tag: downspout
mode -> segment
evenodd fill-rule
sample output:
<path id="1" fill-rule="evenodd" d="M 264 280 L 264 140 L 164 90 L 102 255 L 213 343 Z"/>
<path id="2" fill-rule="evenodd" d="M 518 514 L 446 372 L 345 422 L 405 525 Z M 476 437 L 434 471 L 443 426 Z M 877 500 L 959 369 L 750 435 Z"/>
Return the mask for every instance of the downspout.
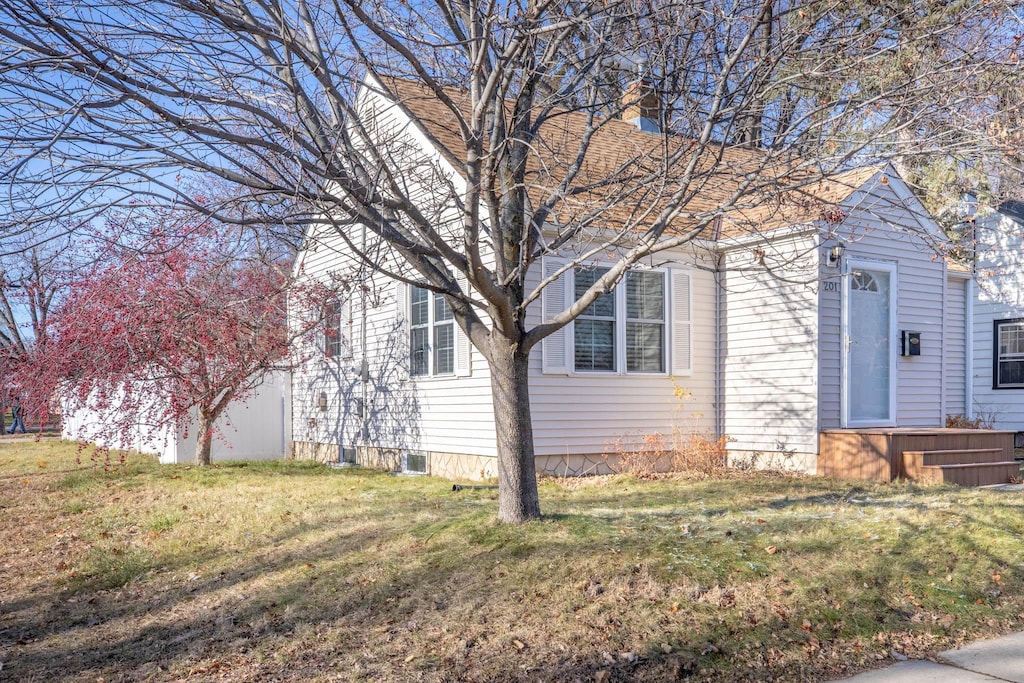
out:
<path id="1" fill-rule="evenodd" d="M 940 404 L 939 426 L 945 426 L 948 413 L 947 387 L 946 380 L 949 376 L 948 359 L 950 349 L 947 344 L 948 307 L 949 297 L 949 277 L 948 268 L 944 266 L 942 270 L 942 295 L 940 337 L 940 352 L 941 356 L 940 375 L 940 388 L 939 392 Z"/>
<path id="2" fill-rule="evenodd" d="M 715 431 L 717 438 L 721 439 L 725 434 L 725 417 L 723 380 L 724 376 L 724 356 L 722 346 L 722 329 L 724 322 L 722 318 L 724 290 L 721 280 L 723 254 L 719 249 L 715 255 L 714 279 L 715 283 L 714 316 L 715 321 L 714 330 L 714 351 L 715 355 L 714 370 Z"/>
<path id="3" fill-rule="evenodd" d="M 971 278 L 966 281 L 965 290 L 965 359 L 964 363 L 965 381 L 965 414 L 968 419 L 974 419 L 973 400 L 973 376 L 974 370 L 973 366 L 974 350 L 974 314 L 975 280 Z"/>
<path id="4" fill-rule="evenodd" d="M 368 425 L 369 366 L 367 358 L 367 287 L 360 287 L 360 365 L 359 369 L 360 383 L 360 428 L 356 443 L 365 451 L 367 447 Z M 361 223 L 361 251 L 365 257 L 367 244 L 367 224 Z"/>

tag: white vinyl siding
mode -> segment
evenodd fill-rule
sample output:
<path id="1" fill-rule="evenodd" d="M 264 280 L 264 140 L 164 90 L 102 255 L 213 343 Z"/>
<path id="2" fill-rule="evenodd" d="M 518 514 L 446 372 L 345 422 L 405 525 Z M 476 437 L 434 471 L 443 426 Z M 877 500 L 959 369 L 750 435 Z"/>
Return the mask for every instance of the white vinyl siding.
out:
<path id="1" fill-rule="evenodd" d="M 360 442 L 361 404 L 365 394 L 366 436 L 361 442 L 371 446 L 428 453 L 453 453 L 493 457 L 495 449 L 494 421 L 489 373 L 482 355 L 472 352 L 466 335 L 452 322 L 449 357 L 440 360 L 453 368 L 447 376 L 421 377 L 410 382 L 409 286 L 368 271 L 352 257 L 345 242 L 327 225 L 313 231 L 301 256 L 304 277 L 323 281 L 346 280 L 356 282 L 349 310 L 351 359 L 325 365 L 297 347 L 296 354 L 304 360 L 294 374 L 292 440 L 350 447 Z M 435 151 L 426 152 L 426 139 L 398 108 L 382 102 L 375 95 L 364 92 L 360 106 L 378 109 L 377 128 L 380 135 L 389 137 L 396 153 L 406 154 L 417 171 L 410 176 L 410 184 L 423 186 L 412 193 L 425 197 L 436 196 L 438 187 L 451 187 L 459 193 L 460 178 Z M 446 209 L 437 219 L 449 221 L 454 232 L 459 222 L 459 212 Z M 411 277 L 409 265 L 394 261 L 379 264 Z M 357 245 L 362 238 L 360 226 L 342 226 Z M 319 411 L 318 400 L 321 391 L 329 397 L 327 411 Z M 367 366 L 366 382 L 362 382 L 359 369 L 364 359 Z M 371 232 L 369 250 L 376 249 Z M 431 181 L 444 174 L 445 182 Z M 365 339 L 365 359 L 361 349 Z"/>
<path id="2" fill-rule="evenodd" d="M 845 246 L 844 261 L 853 260 L 863 263 L 897 264 L 898 270 L 896 314 L 896 337 L 891 343 L 898 345 L 900 332 L 904 330 L 920 332 L 923 350 L 919 356 L 897 356 L 895 369 L 896 397 L 895 422 L 898 427 L 936 427 L 945 424 L 944 395 L 944 329 L 948 324 L 944 300 L 946 273 L 942 260 L 922 235 L 923 228 L 907 206 L 909 201 L 897 195 L 894 187 L 900 180 L 891 178 L 887 184 L 876 184 L 867 192 L 854 194 L 849 201 L 850 209 L 836 236 Z M 840 428 L 842 409 L 841 370 L 842 366 L 841 295 L 843 285 L 832 286 L 822 285 L 818 321 L 821 337 L 820 350 L 819 393 L 820 428 L 827 429 Z M 824 269 L 833 282 L 838 280 L 835 272 Z"/>
<path id="3" fill-rule="evenodd" d="M 992 423 L 995 428 L 1019 431 L 1024 430 L 1024 389 L 994 389 L 996 360 L 994 354 L 998 341 L 993 337 L 994 321 L 1024 318 L 1024 238 L 1024 224 L 1002 214 L 994 214 L 977 221 L 977 282 L 974 288 L 973 315 L 973 360 L 971 368 L 973 397 L 972 414 Z"/>
<path id="4" fill-rule="evenodd" d="M 664 273 L 666 310 L 664 353 L 665 372 L 578 372 L 572 370 L 571 329 L 550 335 L 531 354 L 531 399 L 536 453 L 540 456 L 611 453 L 635 443 L 644 436 L 659 435 L 668 443 L 678 436 L 696 433 L 715 438 L 715 335 L 716 301 L 713 256 L 702 251 L 678 252 L 664 256 L 670 263 L 662 270 L 640 272 Z M 572 281 L 572 268 L 546 288 L 540 305 L 531 306 L 531 325 L 564 310 L 574 290 L 564 284 Z M 535 280 L 553 275 L 566 261 L 546 257 L 542 271 L 534 274 Z M 685 371 L 677 372 L 677 362 Z"/>
<path id="5" fill-rule="evenodd" d="M 751 247 L 739 247 L 726 254 L 721 277 L 722 315 L 720 346 L 722 370 L 723 432 L 730 440 L 729 451 L 772 455 L 774 466 L 804 467 L 804 457 L 797 462 L 781 462 L 775 457 L 798 458 L 798 454 L 817 453 L 817 265 L 814 234 L 775 241 L 762 257 Z M 770 268 L 770 272 L 758 262 L 761 257 Z"/>
<path id="6" fill-rule="evenodd" d="M 944 377 L 945 415 L 966 415 L 968 411 L 966 402 L 968 374 L 967 363 L 966 334 L 969 323 L 966 318 L 966 301 L 967 279 L 959 277 L 948 277 L 946 295 L 944 341 Z"/>

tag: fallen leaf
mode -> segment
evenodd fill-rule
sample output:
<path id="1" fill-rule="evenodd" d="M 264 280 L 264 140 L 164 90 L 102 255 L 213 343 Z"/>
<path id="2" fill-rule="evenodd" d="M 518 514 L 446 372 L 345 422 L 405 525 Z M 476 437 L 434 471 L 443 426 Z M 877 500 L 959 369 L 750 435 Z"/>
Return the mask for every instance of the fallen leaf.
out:
<path id="1" fill-rule="evenodd" d="M 517 639 L 513 639 L 512 643 L 518 650 L 522 650 L 525 648 L 525 644 L 521 641 Z"/>
<path id="2" fill-rule="evenodd" d="M 807 631 L 811 631 L 812 627 L 811 622 L 807 619 L 803 619 L 802 624 L 802 629 Z"/>
<path id="3" fill-rule="evenodd" d="M 766 520 L 762 518 L 757 518 L 756 521 L 757 524 L 762 525 L 767 523 L 767 520 Z"/>
<path id="4" fill-rule="evenodd" d="M 991 577 L 993 581 L 996 585 L 1001 585 L 1001 575 L 998 573 L 992 573 Z"/>
<path id="5" fill-rule="evenodd" d="M 670 611 L 674 612 L 678 612 L 680 606 L 678 602 L 673 602 L 670 607 Z"/>
<path id="6" fill-rule="evenodd" d="M 668 654 L 672 652 L 672 646 L 668 643 L 662 643 L 661 642 L 660 647 L 663 652 L 663 653 Z"/>
<path id="7" fill-rule="evenodd" d="M 47 461 L 43 460 L 39 460 L 37 464 L 39 468 L 45 468 L 47 465 Z"/>
<path id="8" fill-rule="evenodd" d="M 775 554 L 777 551 L 777 546 L 773 545 L 769 545 L 771 546 L 768 546 L 764 549 L 766 553 L 771 554 Z"/>

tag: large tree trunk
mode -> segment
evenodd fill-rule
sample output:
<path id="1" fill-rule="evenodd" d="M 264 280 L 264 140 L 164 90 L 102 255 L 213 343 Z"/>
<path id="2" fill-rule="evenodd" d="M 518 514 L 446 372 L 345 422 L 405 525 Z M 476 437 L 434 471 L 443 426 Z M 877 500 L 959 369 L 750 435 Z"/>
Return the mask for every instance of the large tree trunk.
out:
<path id="1" fill-rule="evenodd" d="M 196 465 L 205 466 L 211 464 L 211 449 L 213 433 L 212 430 L 215 417 L 207 410 L 200 408 L 199 413 L 197 429 L 197 440 L 195 458 Z"/>
<path id="2" fill-rule="evenodd" d="M 511 343 L 505 339 L 497 338 L 491 349 L 490 368 L 498 457 L 499 487 L 498 519 L 502 522 L 517 523 L 540 518 L 528 381 L 528 353 L 522 352 L 520 345 Z"/>

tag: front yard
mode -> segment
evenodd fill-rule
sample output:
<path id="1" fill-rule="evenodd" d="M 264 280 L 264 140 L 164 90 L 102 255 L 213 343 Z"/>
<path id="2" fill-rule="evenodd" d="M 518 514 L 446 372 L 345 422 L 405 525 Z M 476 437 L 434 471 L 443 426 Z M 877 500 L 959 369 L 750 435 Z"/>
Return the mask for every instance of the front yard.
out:
<path id="1" fill-rule="evenodd" d="M 94 467 L 85 451 L 79 465 L 73 444 L 4 441 L 0 447 L 0 681 L 145 681 L 448 681 L 819 680 L 881 665 L 897 657 L 919 657 L 975 639 L 1024 628 L 1024 496 L 1019 492 L 848 483 L 820 479 L 742 474 L 718 478 L 645 481 L 624 477 L 542 482 L 544 521 L 514 528 L 494 524 L 494 490 L 451 491 L 451 482 L 292 463 L 232 464 L 204 468 L 162 466 L 143 456 Z"/>

